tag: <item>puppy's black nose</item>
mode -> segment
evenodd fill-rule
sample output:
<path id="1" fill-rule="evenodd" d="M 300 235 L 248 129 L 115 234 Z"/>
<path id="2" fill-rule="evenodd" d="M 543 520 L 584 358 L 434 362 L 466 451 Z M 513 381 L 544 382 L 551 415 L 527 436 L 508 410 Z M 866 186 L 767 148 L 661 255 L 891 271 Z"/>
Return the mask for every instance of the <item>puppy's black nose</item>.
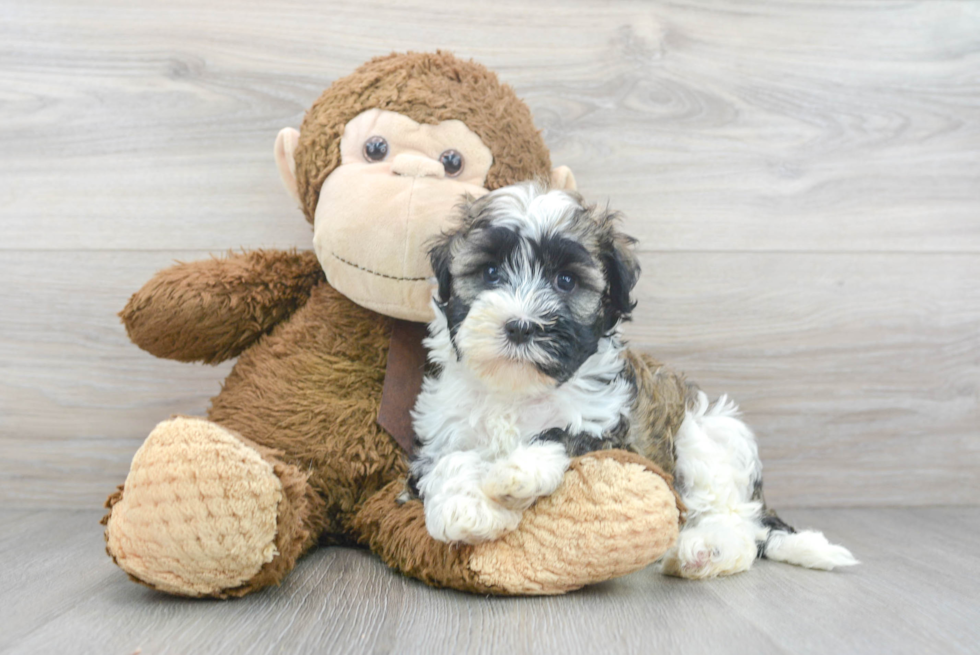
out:
<path id="1" fill-rule="evenodd" d="M 522 344 L 528 341 L 534 332 L 534 327 L 530 322 L 522 320 L 511 320 L 505 324 L 505 330 L 508 340 L 515 344 Z"/>

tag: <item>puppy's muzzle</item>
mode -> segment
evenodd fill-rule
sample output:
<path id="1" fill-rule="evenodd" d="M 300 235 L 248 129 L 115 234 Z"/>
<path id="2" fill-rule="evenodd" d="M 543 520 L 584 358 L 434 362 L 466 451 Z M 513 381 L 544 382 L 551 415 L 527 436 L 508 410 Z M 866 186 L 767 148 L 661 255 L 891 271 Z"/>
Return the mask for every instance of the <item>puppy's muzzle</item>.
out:
<path id="1" fill-rule="evenodd" d="M 526 344 L 536 332 L 536 326 L 528 321 L 515 319 L 509 321 L 505 324 L 504 329 L 508 341 L 516 345 Z"/>

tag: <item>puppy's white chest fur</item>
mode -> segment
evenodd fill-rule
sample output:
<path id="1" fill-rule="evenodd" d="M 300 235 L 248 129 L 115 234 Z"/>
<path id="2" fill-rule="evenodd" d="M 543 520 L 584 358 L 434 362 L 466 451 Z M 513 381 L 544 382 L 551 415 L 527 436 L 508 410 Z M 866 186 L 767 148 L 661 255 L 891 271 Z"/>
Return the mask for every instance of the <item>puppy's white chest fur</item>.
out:
<path id="1" fill-rule="evenodd" d="M 484 456 L 494 458 L 506 455 L 520 445 L 530 443 L 535 437 L 552 428 L 566 429 L 572 433 L 586 433 L 598 438 L 616 427 L 632 402 L 632 387 L 621 376 L 625 363 L 621 355 L 623 349 L 616 337 L 603 339 L 597 352 L 586 361 L 573 377 L 560 386 L 543 389 L 535 393 L 492 390 L 454 357 L 445 331 L 437 329 L 428 342 L 431 349 L 430 358 L 444 368 L 440 376 L 427 378 L 414 410 L 415 428 L 424 449 L 433 455 L 459 449 L 484 451 Z"/>

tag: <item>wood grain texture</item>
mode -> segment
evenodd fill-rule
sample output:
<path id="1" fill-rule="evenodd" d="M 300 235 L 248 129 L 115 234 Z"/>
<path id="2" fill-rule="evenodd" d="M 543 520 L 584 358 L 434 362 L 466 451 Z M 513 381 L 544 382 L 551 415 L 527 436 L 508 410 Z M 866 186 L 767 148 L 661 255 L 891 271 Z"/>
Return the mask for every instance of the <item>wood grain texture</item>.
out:
<path id="1" fill-rule="evenodd" d="M 662 577 L 653 568 L 559 598 L 489 598 L 432 589 L 393 573 L 365 551 L 339 548 L 320 549 L 305 557 L 281 586 L 237 601 L 197 601 L 168 597 L 130 582 L 104 555 L 97 512 L 42 511 L 34 515 L 0 510 L 0 520 L 17 528 L 23 538 L 0 540 L 0 607 L 0 650 L 11 653 L 214 653 L 257 654 L 286 652 L 443 654 L 496 653 L 669 653 L 684 654 L 857 653 L 973 653 L 980 636 L 980 609 L 975 600 L 975 583 L 980 571 L 980 558 L 974 545 L 980 536 L 980 508 L 797 510 L 785 516 L 795 524 L 823 527 L 830 538 L 850 545 L 863 563 L 842 573 L 817 572 L 761 561 L 751 571 L 731 578 L 698 583 Z"/>
<path id="2" fill-rule="evenodd" d="M 587 197 L 622 209 L 643 245 L 639 308 L 628 333 L 637 346 L 684 370 L 712 394 L 727 392 L 740 401 L 761 442 L 770 501 L 781 506 L 976 504 L 980 492 L 980 197 L 980 3 L 960 2 L 571 2 L 357 2 L 178 0 L 163 5 L 142 0 L 0 1 L 0 500 L 24 507 L 94 507 L 124 476 L 132 454 L 155 423 L 174 413 L 201 414 L 229 370 L 156 361 L 128 343 L 115 315 L 130 295 L 161 266 L 239 247 L 309 247 L 311 230 L 281 188 L 270 151 L 278 128 L 297 124 L 321 89 L 368 58 L 394 50 L 447 48 L 491 66 L 528 101 L 557 162 L 571 165 Z"/>
<path id="3" fill-rule="evenodd" d="M 980 375 L 980 318 L 974 308 L 980 306 L 980 259 L 971 255 L 928 256 L 930 267 L 921 268 L 922 255 L 894 254 L 854 257 L 848 254 L 651 253 L 639 292 L 645 300 L 626 331 L 634 346 L 648 351 L 689 375 L 711 394 L 732 393 L 757 431 L 766 468 L 767 497 L 774 506 L 975 503 L 980 494 L 980 452 L 976 446 L 977 380 Z M 6 253 L 6 266 L 0 270 L 0 305 L 9 310 L 0 316 L 0 462 L 0 494 L 20 505 L 96 507 L 125 477 L 132 454 L 156 423 L 174 414 L 201 415 L 231 367 L 182 364 L 156 359 L 132 346 L 116 316 L 138 281 L 173 262 L 201 255 L 184 252 L 59 253 L 59 266 L 47 266 L 50 252 Z"/>
<path id="4" fill-rule="evenodd" d="M 980 49 L 980 5 L 968 2 L 676 2 L 454 2 L 450 8 L 423 2 L 209 2 L 44 1 L 24 3 L 7 0 L 3 5 L 0 134 L 7 154 L 0 160 L 2 206 L 18 219 L 6 232 L 2 248 L 87 249 L 124 248 L 215 249 L 307 243 L 306 227 L 279 188 L 270 150 L 278 128 L 297 123 L 324 86 L 366 59 L 393 50 L 447 48 L 490 65 L 527 99 L 558 163 L 571 165 L 589 197 L 608 199 L 637 219 L 647 245 L 667 249 L 979 251 L 976 205 L 980 200 L 980 96 L 974 78 Z"/>
<path id="5" fill-rule="evenodd" d="M 976 504 L 980 494 L 980 438 L 978 434 L 980 371 L 980 258 L 970 255 L 783 253 L 651 253 L 639 288 L 640 306 L 627 332 L 636 347 L 648 351 L 685 373 L 711 395 L 726 393 L 740 403 L 746 420 L 757 432 L 765 468 L 765 488 L 774 505 L 862 506 L 871 504 L 910 505 L 951 503 Z"/>

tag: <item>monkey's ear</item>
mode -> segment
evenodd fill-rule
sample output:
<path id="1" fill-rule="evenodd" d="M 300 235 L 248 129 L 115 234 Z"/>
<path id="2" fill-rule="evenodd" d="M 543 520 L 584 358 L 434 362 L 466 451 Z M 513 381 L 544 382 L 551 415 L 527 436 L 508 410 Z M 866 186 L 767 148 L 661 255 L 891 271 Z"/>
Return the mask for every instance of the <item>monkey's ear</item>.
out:
<path id="1" fill-rule="evenodd" d="M 560 190 L 573 191 L 577 190 L 577 186 L 575 178 L 570 168 L 563 165 L 552 169 L 551 176 L 551 188 Z"/>
<path id="2" fill-rule="evenodd" d="M 282 129 L 278 134 L 274 149 L 275 158 L 282 181 L 289 195 L 300 205 L 300 200 L 296 176 L 295 152 L 300 134 L 296 129 L 289 127 Z"/>
<path id="3" fill-rule="evenodd" d="M 453 235 L 441 234 L 434 242 L 429 251 L 430 263 L 438 284 L 438 301 L 443 304 L 448 303 L 451 291 L 452 277 L 450 270 L 451 260 L 451 245 L 454 239 Z"/>

